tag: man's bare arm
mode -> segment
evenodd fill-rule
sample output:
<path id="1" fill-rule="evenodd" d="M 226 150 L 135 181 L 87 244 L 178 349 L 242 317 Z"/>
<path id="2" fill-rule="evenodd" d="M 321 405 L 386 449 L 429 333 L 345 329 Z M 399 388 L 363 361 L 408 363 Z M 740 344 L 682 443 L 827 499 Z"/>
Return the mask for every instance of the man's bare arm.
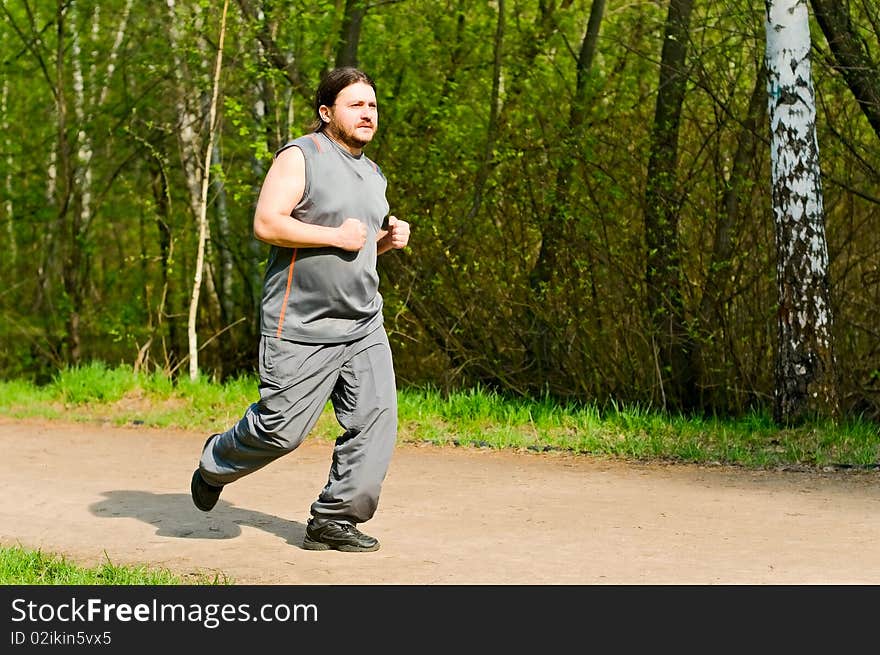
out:
<path id="1" fill-rule="evenodd" d="M 362 221 L 354 218 L 347 218 L 340 227 L 329 227 L 305 223 L 290 216 L 302 197 L 305 186 L 305 159 L 299 147 L 290 147 L 277 155 L 265 177 L 256 206 L 253 225 L 254 236 L 261 241 L 277 246 L 290 248 L 335 247 L 351 251 L 361 250 L 366 240 L 366 227 Z"/>

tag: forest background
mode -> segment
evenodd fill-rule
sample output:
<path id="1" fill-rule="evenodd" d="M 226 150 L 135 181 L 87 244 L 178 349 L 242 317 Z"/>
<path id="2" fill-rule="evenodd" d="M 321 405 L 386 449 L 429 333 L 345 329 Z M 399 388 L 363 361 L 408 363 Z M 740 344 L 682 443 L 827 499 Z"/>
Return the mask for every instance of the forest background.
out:
<path id="1" fill-rule="evenodd" d="M 188 315 L 199 254 L 199 212 L 207 209 L 202 293 L 196 318 L 200 371 L 222 380 L 255 369 L 262 273 L 269 249 L 251 236 L 255 197 L 276 148 L 309 129 L 314 89 L 323 72 L 336 65 L 358 65 L 377 81 L 381 128 L 367 152 L 388 177 L 391 212 L 412 224 L 411 247 L 379 258 L 385 314 L 400 384 L 452 390 L 478 386 L 504 393 L 738 415 L 773 403 L 778 304 L 765 64 L 765 3 L 745 0 L 493 0 L 234 0 L 222 25 L 220 3 L 182 2 L 3 0 L 0 24 L 0 239 L 0 376 L 47 382 L 61 369 L 96 360 L 177 376 L 188 368 Z M 880 420 L 880 232 L 877 225 L 880 186 L 880 19 L 876 0 L 811 0 L 812 53 L 835 353 L 841 405 L 846 413 Z M 211 163 L 207 201 L 202 199 L 206 154 Z M 657 321 L 658 313 L 672 311 L 674 321 Z M 215 85 L 219 44 L 224 57 Z"/>

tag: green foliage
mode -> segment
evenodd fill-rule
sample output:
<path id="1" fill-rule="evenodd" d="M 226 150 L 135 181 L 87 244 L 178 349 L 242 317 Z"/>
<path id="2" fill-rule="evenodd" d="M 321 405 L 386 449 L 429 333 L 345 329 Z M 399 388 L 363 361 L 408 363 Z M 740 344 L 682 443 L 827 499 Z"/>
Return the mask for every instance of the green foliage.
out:
<path id="1" fill-rule="evenodd" d="M 591 404 L 611 398 L 626 406 L 662 407 L 671 382 L 656 357 L 657 335 L 648 316 L 644 232 L 645 178 L 667 8 L 666 3 L 607 3 L 593 63 L 578 94 L 577 59 L 593 2 L 508 4 L 502 41 L 496 42 L 498 3 L 409 1 L 374 3 L 363 20 L 358 63 L 377 80 L 381 121 L 368 154 L 383 166 L 393 212 L 414 226 L 410 250 L 380 257 L 382 287 L 399 379 L 452 391 L 482 387 L 521 397 Z M 56 10 L 11 3 L 0 29 L 4 108 L 0 113 L 0 229 L 5 247 L 0 267 L 0 375 L 43 383 L 75 375 L 67 368 L 95 360 L 130 363 L 141 371 L 177 372 L 187 352 L 186 321 L 195 263 L 193 188 L 198 189 L 204 132 L 219 17 L 207 3 L 136 3 L 118 41 L 125 0 L 106 0 L 97 12 L 89 3 L 63 3 Z M 764 116 L 750 127 L 747 112 L 763 55 L 763 12 L 745 0 L 695 4 L 688 44 L 688 83 L 677 150 L 679 164 L 669 185 L 681 204 L 677 218 L 683 308 L 703 411 L 735 418 L 765 407 L 772 397 L 776 304 L 773 230 Z M 314 87 L 336 56 L 346 2 L 297 2 L 231 4 L 216 163 L 212 165 L 211 240 L 197 328 L 202 371 L 222 381 L 250 373 L 256 357 L 260 289 L 267 247 L 252 240 L 253 206 L 274 150 L 310 125 Z M 850 90 L 826 57 L 815 58 L 814 75 L 822 111 L 818 122 L 831 257 L 838 360 L 851 413 L 880 418 L 879 361 L 871 311 L 880 303 L 880 235 L 869 227 L 876 209 L 880 147 Z M 142 378 L 124 393 L 161 396 L 160 413 L 145 419 L 177 425 L 201 412 L 222 423 L 229 415 L 217 397 L 189 410 L 174 385 Z M 102 393 L 99 381 L 59 382 L 60 402 L 79 408 Z M 865 3 L 852 3 L 851 17 L 874 61 L 878 58 L 876 24 Z M 448 411 L 478 413 L 480 399 L 462 397 Z M 497 105 L 491 106 L 495 54 L 502 64 Z M 738 157 L 745 158 L 740 185 L 731 175 Z M 719 254 L 715 240 L 728 237 L 731 252 Z M 816 52 L 828 52 L 817 29 Z M 754 150 L 738 150 L 752 138 Z"/>
<path id="2" fill-rule="evenodd" d="M 0 547 L 0 584 L 5 585 L 141 585 L 232 584 L 227 580 L 222 580 L 216 576 L 212 577 L 198 575 L 191 579 L 182 577 L 167 570 L 144 566 L 120 566 L 108 561 L 94 567 L 85 567 L 69 561 L 63 556 L 24 548 L 20 546 Z"/>

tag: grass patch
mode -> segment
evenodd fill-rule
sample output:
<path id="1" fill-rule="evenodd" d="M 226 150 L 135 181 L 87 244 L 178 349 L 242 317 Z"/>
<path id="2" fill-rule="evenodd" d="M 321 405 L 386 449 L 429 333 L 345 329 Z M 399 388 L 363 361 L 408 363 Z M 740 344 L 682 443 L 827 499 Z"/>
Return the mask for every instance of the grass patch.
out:
<path id="1" fill-rule="evenodd" d="M 225 579 L 201 575 L 182 577 L 165 569 L 143 566 L 120 566 L 107 562 L 94 567 L 84 567 L 68 561 L 64 556 L 15 546 L 13 547 L 0 547 L 0 584 L 5 585 L 187 585 L 195 584 L 208 585 L 233 584 Z"/>
<path id="2" fill-rule="evenodd" d="M 62 401 L 68 404 L 77 405 L 95 401 L 100 402 L 113 402 L 119 399 L 137 383 L 137 378 L 130 366 L 121 366 L 114 368 L 109 368 L 102 361 L 94 361 L 82 366 L 70 367 L 62 370 L 56 374 L 51 385 Z"/>
<path id="3" fill-rule="evenodd" d="M 727 419 L 674 415 L 639 407 L 562 404 L 548 398 L 531 400 L 505 398 L 492 392 L 473 390 L 447 394 L 431 389 L 405 389 L 400 392 L 401 433 L 406 439 L 430 441 L 436 444 L 525 449 L 537 451 L 558 450 L 633 459 L 740 465 L 753 468 L 784 467 L 876 467 L 880 458 L 880 426 L 874 423 L 855 421 L 839 424 L 832 421 L 819 422 L 792 429 L 778 429 L 768 414 L 754 412 L 743 417 Z"/>
<path id="4" fill-rule="evenodd" d="M 779 429 L 765 412 L 753 412 L 737 419 L 672 415 L 643 407 L 632 406 L 562 403 L 550 398 L 533 399 L 510 398 L 478 388 L 449 393 L 430 388 L 402 388 L 398 395 L 401 441 L 428 442 L 440 445 L 570 452 L 634 459 L 741 465 L 752 468 L 785 467 L 832 467 L 875 468 L 880 460 L 880 425 L 865 421 L 817 422 L 790 429 Z M 16 418 L 36 417 L 191 430 L 209 433 L 228 429 L 258 397 L 258 379 L 248 374 L 220 383 L 205 376 L 193 382 L 185 377 L 173 380 L 160 373 L 136 373 L 128 367 L 109 368 L 99 361 L 59 373 L 49 385 L 40 386 L 21 380 L 0 381 L 0 415 Z M 312 436 L 331 440 L 340 433 L 329 403 Z"/>

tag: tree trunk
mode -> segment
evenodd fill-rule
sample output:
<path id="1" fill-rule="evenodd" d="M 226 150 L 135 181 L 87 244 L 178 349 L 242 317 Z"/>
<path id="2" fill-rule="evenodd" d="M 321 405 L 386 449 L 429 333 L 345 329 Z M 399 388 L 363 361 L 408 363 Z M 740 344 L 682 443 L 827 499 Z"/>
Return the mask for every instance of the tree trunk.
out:
<path id="1" fill-rule="evenodd" d="M 91 139 L 91 135 L 85 131 L 86 123 L 85 107 L 86 103 L 84 74 L 82 58 L 81 38 L 79 33 L 75 27 L 71 32 L 72 50 L 71 62 L 73 77 L 73 92 L 74 115 L 76 123 L 76 136 L 77 154 L 75 162 L 76 177 L 74 187 L 74 192 L 77 197 L 74 206 L 79 208 L 80 214 L 79 220 L 84 232 L 91 221 L 92 213 L 92 174 L 90 163 L 93 154 Z M 71 3 L 72 10 L 71 15 L 72 23 L 76 23 L 75 17 L 77 4 Z M 97 21 L 99 9 L 95 6 L 93 16 L 93 32 Z M 89 104 L 94 101 L 90 97 Z"/>
<path id="2" fill-rule="evenodd" d="M 74 178 L 76 171 L 72 151 L 74 146 L 69 139 L 69 106 L 66 92 L 65 71 L 67 45 L 67 5 L 59 1 L 56 13 L 57 44 L 55 64 L 55 101 L 57 125 L 56 160 L 58 168 L 58 185 L 56 189 L 56 208 L 64 236 L 63 240 L 68 250 L 63 256 L 61 268 L 62 282 L 65 294 L 65 333 L 66 359 L 70 364 L 79 365 L 81 358 L 80 316 L 83 296 L 80 263 L 82 250 L 80 240 L 80 211 L 75 205 Z"/>
<path id="3" fill-rule="evenodd" d="M 727 284 L 725 278 L 729 272 L 734 251 L 731 235 L 740 217 L 741 197 L 744 185 L 748 180 L 748 168 L 756 153 L 758 140 L 758 128 L 765 116 L 767 79 L 766 68 L 762 66 L 757 75 L 749 103 L 747 116 L 740 129 L 733 160 L 733 166 L 725 187 L 721 204 L 723 212 L 718 219 L 714 236 L 712 253 L 703 298 L 701 302 L 701 315 L 706 316 L 717 309 Z"/>
<path id="4" fill-rule="evenodd" d="M 354 67 L 358 66 L 358 50 L 363 20 L 367 9 L 366 0 L 346 0 L 339 41 L 335 59 L 335 67 L 347 66 Z"/>
<path id="5" fill-rule="evenodd" d="M 90 80 L 95 81 L 94 70 L 84 68 L 80 33 L 76 30 L 76 4 L 70 3 L 67 7 L 73 28 L 70 33 L 71 49 L 70 58 L 73 86 L 73 116 L 77 126 L 68 126 L 68 103 L 65 91 L 64 59 L 67 18 L 64 7 L 60 4 L 57 17 L 58 43 L 56 66 L 56 93 L 59 122 L 59 142 L 57 151 L 64 185 L 63 196 L 59 205 L 59 213 L 67 223 L 68 235 L 66 242 L 68 250 L 62 264 L 63 283 L 67 302 L 66 336 L 69 361 L 76 366 L 82 359 L 81 333 L 81 317 L 89 275 L 87 238 L 94 215 L 93 199 L 92 136 L 85 129 L 92 114 L 100 109 L 99 103 L 106 98 L 115 60 L 126 29 L 129 5 L 124 11 L 116 32 L 114 45 L 110 54 L 108 67 L 100 92 L 94 84 L 89 84 L 89 90 L 96 89 L 96 95 L 86 95 L 86 71 Z M 92 16 L 92 40 L 97 41 L 99 31 L 98 10 L 95 6 Z M 68 130 L 76 130 L 76 138 L 72 144 L 69 139 Z"/>
<path id="6" fill-rule="evenodd" d="M 538 257 L 530 275 L 530 284 L 533 294 L 541 295 L 555 273 L 562 273 L 559 264 L 559 254 L 566 241 L 565 235 L 566 211 L 558 210 L 567 206 L 567 197 L 570 186 L 573 162 L 565 161 L 560 166 L 555 177 L 553 210 L 542 230 L 542 239 Z M 586 114 L 588 80 L 593 61 L 601 23 L 605 7 L 605 0 L 594 0 L 581 46 L 577 62 L 575 97 L 569 111 L 569 126 L 573 147 L 577 144 Z"/>
<path id="7" fill-rule="evenodd" d="M 198 219 L 199 236 L 193 286 L 188 318 L 189 372 L 190 380 L 196 380 L 199 374 L 198 363 L 197 316 L 204 264 L 208 225 L 207 218 L 207 199 L 210 180 L 210 166 L 216 129 L 216 119 L 222 64 L 223 47 L 226 29 L 226 19 L 229 0 L 224 0 L 217 55 L 214 74 L 212 98 L 209 112 L 207 145 L 205 151 Z"/>
<path id="8" fill-rule="evenodd" d="M 255 122 L 258 127 L 262 126 L 268 153 L 275 153 L 287 140 L 288 123 L 281 119 L 280 103 L 277 85 L 272 79 L 260 76 L 255 82 L 255 101 L 252 109 Z M 246 258 L 246 273 L 243 280 L 247 288 L 247 296 L 249 303 L 249 333 L 253 335 L 258 334 L 260 325 L 260 313 L 263 271 L 261 263 L 263 256 L 263 244 L 253 236 L 252 230 L 248 240 Z M 276 25 L 270 23 L 261 6 L 253 8 L 253 20 L 257 21 L 259 32 L 270 36 L 277 32 Z M 251 158 L 251 179 L 257 181 L 265 177 L 267 166 L 261 158 L 252 153 Z M 258 40 L 255 46 L 261 60 L 269 60 L 268 54 L 262 40 Z M 259 182 L 252 187 L 253 196 L 257 197 L 259 193 Z"/>
<path id="9" fill-rule="evenodd" d="M 12 145 L 9 136 L 8 107 L 8 96 L 9 89 L 8 80 L 4 79 L 0 96 L 0 129 L 4 136 L 5 167 L 3 187 L 5 196 L 2 209 L 7 238 L 8 258 L 7 262 L 11 270 L 15 270 L 17 259 L 17 243 L 14 225 L 14 207 L 12 197 L 12 172 L 13 168 Z"/>
<path id="10" fill-rule="evenodd" d="M 588 95 L 588 82 L 594 59 L 599 37 L 600 28 L 604 15 L 606 0 L 593 0 L 585 34 L 582 42 L 577 64 L 576 88 L 575 99 L 571 108 L 569 124 L 573 132 L 579 132 L 584 122 L 586 114 L 586 107 L 589 100 Z"/>
<path id="11" fill-rule="evenodd" d="M 572 169 L 575 165 L 574 157 L 569 158 L 569 153 L 576 153 L 587 114 L 589 73 L 592 67 L 606 0 L 594 0 L 591 9 L 577 61 L 576 86 L 568 121 L 570 140 L 563 148 L 563 157 L 557 169 L 554 183 L 552 208 L 542 228 L 541 242 L 538 255 L 529 277 L 531 296 L 535 301 L 528 309 L 529 335 L 529 351 L 527 356 L 537 375 L 543 378 L 546 372 L 559 366 L 551 352 L 556 338 L 546 318 L 540 315 L 539 307 L 544 305 L 543 300 L 555 276 L 568 274 L 567 269 L 561 262 L 563 250 L 567 244 L 571 218 L 568 211 Z"/>
<path id="12" fill-rule="evenodd" d="M 839 408 L 832 334 L 833 324 L 828 255 L 824 226 L 824 213 L 817 139 L 815 98 L 811 76 L 809 19 L 807 5 L 803 0 L 766 0 L 766 21 L 769 116 L 771 137 L 772 191 L 777 254 L 778 338 L 775 368 L 775 395 L 774 418 L 781 425 L 797 424 L 814 415 L 837 416 Z"/>
<path id="13" fill-rule="evenodd" d="M 486 140 L 482 156 L 479 163 L 474 182 L 473 198 L 470 209 L 463 222 L 466 225 L 471 223 L 478 213 L 482 205 L 484 189 L 489 176 L 490 168 L 498 132 L 498 121 L 500 106 L 500 101 L 504 39 L 505 7 L 504 0 L 497 0 L 498 13 L 493 50 L 494 54 L 492 71 L 491 92 L 489 100 L 489 114 Z"/>
<path id="14" fill-rule="evenodd" d="M 229 246 L 231 237 L 226 199 L 226 189 L 222 176 L 214 179 L 218 233 L 215 243 L 219 254 L 220 264 L 219 284 L 218 294 L 222 311 L 221 320 L 224 324 L 231 322 L 234 310 L 233 291 L 233 271 L 234 265 L 232 253 Z M 212 155 L 213 166 L 220 167 L 222 162 L 219 145 L 215 140 Z"/>
<path id="15" fill-rule="evenodd" d="M 749 101 L 747 115 L 740 128 L 733 157 L 733 165 L 725 186 L 721 201 L 721 211 L 716 219 L 712 250 L 708 263 L 698 317 L 700 336 L 694 344 L 692 365 L 699 379 L 703 379 L 709 363 L 705 345 L 712 335 L 723 332 L 725 324 L 725 309 L 736 273 L 734 266 L 736 252 L 733 235 L 737 229 L 741 229 L 742 197 L 744 189 L 750 180 L 749 167 L 758 150 L 759 126 L 765 125 L 767 79 L 765 65 L 760 65 Z M 700 406 L 706 409 L 706 399 L 701 391 Z"/>
<path id="16" fill-rule="evenodd" d="M 174 73 L 176 81 L 176 101 L 178 124 L 178 134 L 181 162 L 189 195 L 189 204 L 194 216 L 198 217 L 201 201 L 201 187 L 203 180 L 200 169 L 203 150 L 201 136 L 197 128 L 202 119 L 203 94 L 198 89 L 198 85 L 192 82 L 188 68 L 179 54 L 180 49 L 190 47 L 185 41 L 185 36 L 181 34 L 177 25 L 176 0 L 166 0 L 169 11 L 170 24 L 169 33 L 174 59 Z M 194 88 L 195 102 L 190 98 L 190 87 Z M 192 109 L 194 103 L 197 109 Z"/>
<path id="17" fill-rule="evenodd" d="M 660 393 L 663 404 L 687 410 L 696 406 L 698 399 L 695 374 L 691 359 L 692 341 L 688 332 L 681 289 L 678 223 L 681 201 L 677 181 L 679 123 L 686 90 L 686 62 L 690 15 L 693 7 L 693 0 L 670 0 L 661 58 L 660 73 L 646 183 L 645 208 L 645 224 L 647 255 L 646 283 L 649 309 L 657 347 L 656 351 Z"/>
<path id="18" fill-rule="evenodd" d="M 170 224 L 172 215 L 170 189 L 163 161 L 161 156 L 152 156 L 150 162 L 152 196 L 156 204 L 156 225 L 159 237 L 161 284 L 162 289 L 156 309 L 156 317 L 154 333 L 160 335 L 163 346 L 164 370 L 168 373 L 178 365 L 178 341 L 176 321 L 168 321 L 168 336 L 166 341 L 163 326 L 167 315 L 175 313 L 173 309 L 169 312 L 165 309 L 169 303 L 169 298 L 173 298 L 171 286 L 171 269 L 174 264 L 174 240 Z M 150 340 L 155 338 L 151 333 Z"/>
<path id="19" fill-rule="evenodd" d="M 852 22 L 848 3 L 841 0 L 810 0 L 818 23 L 824 34 L 833 55 L 836 69 L 843 77 L 877 136 L 880 137 L 880 74 L 877 63 L 873 61 L 867 48 Z"/>

